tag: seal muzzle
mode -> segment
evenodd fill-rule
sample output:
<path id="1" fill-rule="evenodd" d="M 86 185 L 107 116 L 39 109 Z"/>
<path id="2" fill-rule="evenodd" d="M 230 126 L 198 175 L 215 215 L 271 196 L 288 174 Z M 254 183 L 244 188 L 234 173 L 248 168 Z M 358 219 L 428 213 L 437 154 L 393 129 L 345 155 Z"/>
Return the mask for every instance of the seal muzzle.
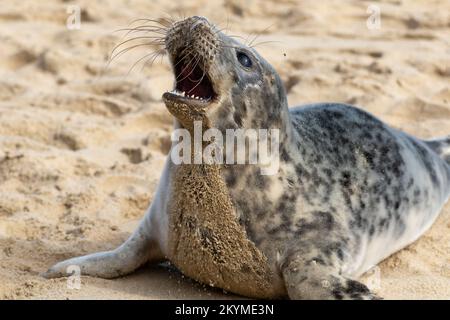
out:
<path id="1" fill-rule="evenodd" d="M 215 100 L 218 96 L 214 88 L 214 84 L 209 73 L 209 71 L 219 51 L 219 41 L 214 26 L 203 17 L 193 16 L 181 21 L 175 22 L 167 33 L 165 40 L 166 50 L 171 61 L 175 77 L 175 83 L 174 90 L 163 95 L 165 102 L 176 102 L 188 105 L 194 104 L 198 106 L 206 105 Z"/>

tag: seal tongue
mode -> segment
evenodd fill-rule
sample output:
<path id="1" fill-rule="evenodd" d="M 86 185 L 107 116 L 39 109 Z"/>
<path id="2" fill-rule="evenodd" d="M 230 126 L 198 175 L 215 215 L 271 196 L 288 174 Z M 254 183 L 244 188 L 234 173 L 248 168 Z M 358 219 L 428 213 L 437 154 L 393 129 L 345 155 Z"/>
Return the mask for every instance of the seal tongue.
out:
<path id="1" fill-rule="evenodd" d="M 185 92 L 189 96 L 195 96 L 204 99 L 210 99 L 214 98 L 215 94 L 210 80 L 207 73 L 199 65 L 199 63 L 190 63 L 177 66 L 176 71 L 176 75 L 177 81 L 176 88 L 178 91 Z"/>

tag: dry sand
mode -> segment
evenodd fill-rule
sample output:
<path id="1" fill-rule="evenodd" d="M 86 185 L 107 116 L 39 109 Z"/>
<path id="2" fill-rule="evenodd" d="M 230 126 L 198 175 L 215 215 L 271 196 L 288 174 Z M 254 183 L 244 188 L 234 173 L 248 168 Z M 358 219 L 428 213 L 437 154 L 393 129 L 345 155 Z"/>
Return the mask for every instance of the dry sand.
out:
<path id="1" fill-rule="evenodd" d="M 226 298 L 230 296 L 194 283 L 165 266 L 147 267 L 127 277 L 111 280 L 83 277 L 80 290 L 68 289 L 66 279 L 45 280 L 38 275 L 54 263 L 62 259 L 99 250 L 110 249 L 121 243 L 134 228 L 152 199 L 170 142 L 171 118 L 161 101 L 161 94 L 171 86 L 172 76 L 167 61 L 144 67 L 140 64 L 127 76 L 132 63 L 150 51 L 148 47 L 136 48 L 112 63 L 105 74 L 101 74 L 111 50 L 125 33 L 113 32 L 137 18 L 180 17 L 194 14 L 207 16 L 230 34 L 249 36 L 259 33 L 257 48 L 278 70 L 288 87 L 290 105 L 320 101 L 335 101 L 356 104 L 373 113 L 393 126 L 423 138 L 450 134 L 450 1 L 372 1 L 381 8 L 381 30 L 369 30 L 366 26 L 368 1 L 244 1 L 182 1 L 117 0 L 113 1 L 1 0 L 0 13 L 0 298 L 28 299 L 33 298 L 155 299 L 166 298 Z M 450 206 L 448 203 L 433 227 L 420 240 L 380 264 L 381 286 L 376 292 L 387 299 L 450 298 Z M 81 30 L 66 29 L 67 8 L 70 4 L 82 7 Z"/>

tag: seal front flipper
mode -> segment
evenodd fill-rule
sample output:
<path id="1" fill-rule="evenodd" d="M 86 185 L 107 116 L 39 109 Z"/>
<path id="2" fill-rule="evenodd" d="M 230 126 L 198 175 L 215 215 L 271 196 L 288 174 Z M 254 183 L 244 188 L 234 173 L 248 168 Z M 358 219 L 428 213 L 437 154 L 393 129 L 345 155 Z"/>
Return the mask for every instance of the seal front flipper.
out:
<path id="1" fill-rule="evenodd" d="M 310 238 L 307 243 L 299 244 L 295 247 L 300 249 L 293 251 L 287 253 L 281 262 L 280 266 L 288 295 L 290 299 L 323 300 L 339 300 L 343 299 L 360 300 L 371 300 L 380 299 L 367 288 L 367 286 L 355 280 L 343 276 L 339 271 L 339 267 L 328 261 L 324 261 L 320 256 L 320 250 L 311 245 Z"/>
<path id="2" fill-rule="evenodd" d="M 121 276 L 130 273 L 147 262 L 159 262 L 166 259 L 167 233 L 167 219 L 166 215 L 167 195 L 165 191 L 168 185 L 170 168 L 170 161 L 166 161 L 155 196 L 144 217 L 135 231 L 123 244 L 114 250 L 95 253 L 66 260 L 58 263 L 41 275 L 47 278 L 53 278 L 69 276 L 73 269 L 69 266 L 78 266 L 82 275 L 87 275 L 105 278 L 112 278 Z"/>
<path id="3" fill-rule="evenodd" d="M 73 266 L 80 268 L 81 275 L 86 275 L 104 278 L 113 278 L 125 275 L 135 270 L 148 261 L 155 261 L 162 260 L 163 256 L 156 241 L 150 238 L 147 231 L 146 220 L 143 220 L 140 226 L 132 236 L 123 244 L 114 250 L 95 253 L 70 259 L 57 263 L 41 275 L 46 278 L 52 278 L 63 277 L 71 275 L 73 271 Z"/>

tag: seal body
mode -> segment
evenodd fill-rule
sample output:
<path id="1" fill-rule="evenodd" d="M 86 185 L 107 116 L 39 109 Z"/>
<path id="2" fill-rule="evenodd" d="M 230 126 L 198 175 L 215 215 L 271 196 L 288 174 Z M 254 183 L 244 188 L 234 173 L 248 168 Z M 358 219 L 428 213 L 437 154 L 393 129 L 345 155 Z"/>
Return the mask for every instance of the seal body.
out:
<path id="1" fill-rule="evenodd" d="M 225 170 L 227 185 L 236 204 L 239 218 L 245 226 L 248 236 L 272 261 L 276 261 L 276 254 L 304 256 L 307 251 L 310 260 L 326 266 L 339 265 L 339 273 L 354 278 L 359 276 L 382 260 L 415 240 L 430 227 L 450 194 L 450 167 L 425 142 L 388 127 L 379 120 L 362 110 L 344 104 L 316 104 L 291 109 L 290 114 L 292 121 L 292 141 L 281 146 L 281 161 L 279 174 L 271 176 L 258 175 L 257 169 L 249 166 L 240 170 L 236 169 Z"/>
<path id="2" fill-rule="evenodd" d="M 192 134 L 194 123 L 199 120 L 205 129 L 214 128 L 222 134 L 231 129 L 279 129 L 279 169 L 272 175 L 260 175 L 261 164 L 178 164 L 169 156 L 153 201 L 139 227 L 122 246 L 112 251 L 97 253 L 60 262 L 44 273 L 48 277 L 67 276 L 67 267 L 74 264 L 79 265 L 83 274 L 109 278 L 127 274 L 148 261 L 170 260 L 183 272 L 198 281 L 236 293 L 256 298 L 329 299 L 372 299 L 377 297 L 356 279 L 380 261 L 414 241 L 430 227 L 450 195 L 450 138 L 424 141 L 391 128 L 363 110 L 344 104 L 313 104 L 289 109 L 283 84 L 275 70 L 254 50 L 223 34 L 203 17 L 191 17 L 170 25 L 164 42 L 175 73 L 175 90 L 164 94 L 163 99 L 169 111 L 175 117 L 175 127 Z M 202 142 L 202 151 L 212 144 Z M 196 158 L 192 152 L 188 158 Z"/>

